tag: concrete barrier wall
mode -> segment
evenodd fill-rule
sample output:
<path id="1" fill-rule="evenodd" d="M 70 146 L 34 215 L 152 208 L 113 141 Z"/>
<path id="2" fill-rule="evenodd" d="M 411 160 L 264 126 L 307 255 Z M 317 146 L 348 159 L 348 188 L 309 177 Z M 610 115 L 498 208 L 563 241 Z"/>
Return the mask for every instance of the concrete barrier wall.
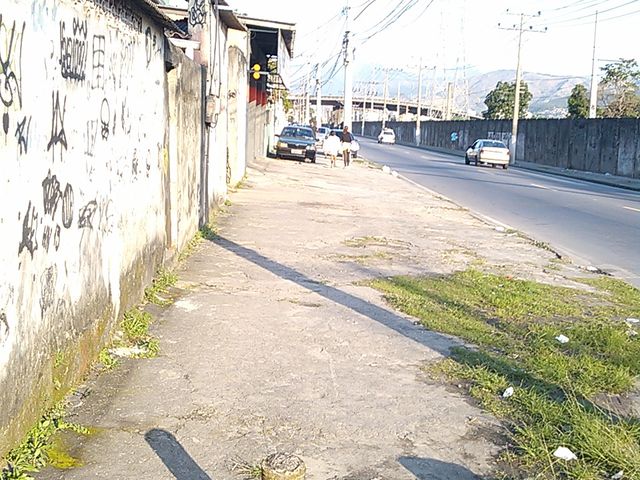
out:
<path id="1" fill-rule="evenodd" d="M 199 212 L 201 208 L 201 180 L 202 176 L 201 163 L 203 156 L 203 142 L 202 119 L 204 112 L 202 89 L 205 70 L 198 64 L 189 59 L 180 51 L 172 48 L 175 52 L 174 57 L 176 65 L 167 75 L 168 80 L 169 110 L 169 137 L 168 141 L 169 159 L 170 194 L 166 202 L 170 215 L 170 227 L 168 231 L 167 247 L 173 251 L 181 251 L 193 237 L 199 227 Z"/>
<path id="2" fill-rule="evenodd" d="M 600 173 L 606 173 L 640 179 L 640 119 L 541 119 L 539 120 L 522 120 L 519 125 L 516 160 L 557 167 Z M 488 138 L 497 139 L 509 144 L 511 136 L 511 120 L 472 120 L 470 121 L 427 121 L 421 123 L 421 146 L 462 152 L 478 138 Z M 394 129 L 398 143 L 415 144 L 415 122 L 386 122 L 387 126 Z M 376 137 L 381 129 L 381 122 L 365 122 L 365 136 Z M 355 131 L 360 133 L 360 124 Z"/>
<path id="3" fill-rule="evenodd" d="M 85 374 L 122 312 L 137 302 L 156 271 L 195 230 L 197 218 L 200 130 L 197 126 L 201 70 L 186 62 L 176 74 L 189 70 L 189 79 L 173 78 L 174 100 L 171 109 L 165 67 L 164 29 L 135 8 L 136 2 L 121 0 L 55 0 L 3 0 L 0 9 L 0 202 L 0 427 L 0 457 L 36 421 L 44 409 L 58 399 Z M 174 157 L 167 151 L 169 110 L 177 131 Z M 177 107 L 177 96 L 187 96 L 186 108 Z M 184 138 L 191 131 L 195 138 Z"/>

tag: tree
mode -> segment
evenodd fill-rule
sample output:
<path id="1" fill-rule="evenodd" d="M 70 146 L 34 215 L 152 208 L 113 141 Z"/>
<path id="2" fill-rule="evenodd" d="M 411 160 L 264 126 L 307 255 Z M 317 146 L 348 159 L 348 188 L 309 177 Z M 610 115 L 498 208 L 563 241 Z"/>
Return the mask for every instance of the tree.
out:
<path id="1" fill-rule="evenodd" d="M 484 102 L 489 109 L 483 113 L 485 119 L 509 119 L 513 118 L 513 114 L 515 99 L 515 92 L 516 82 L 504 82 L 500 81 L 493 90 L 488 93 Z M 525 117 L 528 110 L 529 105 L 533 97 L 525 81 L 521 81 L 519 112 L 519 117 Z"/>
<path id="2" fill-rule="evenodd" d="M 590 102 L 586 87 L 581 84 L 576 84 L 573 88 L 567 102 L 568 106 L 568 118 L 587 118 L 589 115 L 589 106 Z"/>
<path id="3" fill-rule="evenodd" d="M 601 68 L 603 75 L 602 79 L 599 84 L 599 92 L 601 108 L 599 110 L 599 116 L 617 118 L 640 117 L 640 98 L 637 92 L 640 79 L 640 70 L 635 59 L 621 59 L 617 62 L 608 64 Z"/>

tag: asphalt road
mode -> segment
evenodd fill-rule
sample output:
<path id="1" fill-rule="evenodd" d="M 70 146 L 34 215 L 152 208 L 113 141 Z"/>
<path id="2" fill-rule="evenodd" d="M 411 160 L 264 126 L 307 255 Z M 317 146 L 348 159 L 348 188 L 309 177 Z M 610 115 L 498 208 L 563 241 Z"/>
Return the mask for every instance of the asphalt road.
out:
<path id="1" fill-rule="evenodd" d="M 492 221 L 516 229 L 550 245 L 560 253 L 567 254 L 577 263 L 584 266 L 593 266 L 622 278 L 640 287 L 640 193 L 568 178 L 511 168 L 506 171 L 499 167 L 465 165 L 462 157 L 438 153 L 397 145 L 378 145 L 374 140 L 360 139 L 362 157 L 385 165 L 417 183 L 451 199 L 458 204 L 487 217 Z"/>

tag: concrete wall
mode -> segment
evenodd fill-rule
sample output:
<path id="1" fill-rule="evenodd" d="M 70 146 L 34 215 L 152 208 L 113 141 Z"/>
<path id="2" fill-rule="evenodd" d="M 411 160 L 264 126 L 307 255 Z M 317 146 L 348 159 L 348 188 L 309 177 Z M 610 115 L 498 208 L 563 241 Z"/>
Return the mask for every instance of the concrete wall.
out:
<path id="1" fill-rule="evenodd" d="M 173 55 L 175 66 L 168 74 L 169 112 L 169 159 L 170 193 L 168 205 L 171 213 L 168 246 L 175 251 L 182 250 L 195 234 L 199 226 L 201 179 L 201 162 L 203 158 L 203 141 L 202 118 L 204 111 L 204 105 L 202 93 L 202 84 L 204 80 L 204 72 L 200 65 L 190 60 L 178 50 Z"/>
<path id="2" fill-rule="evenodd" d="M 516 160 L 564 168 L 640 178 L 640 119 L 541 119 L 539 120 L 522 120 L 519 125 Z M 511 137 L 511 120 L 474 120 L 472 121 L 433 121 L 421 122 L 421 145 L 462 152 L 477 138 L 490 138 L 502 140 L 508 145 Z M 398 142 L 414 144 L 415 122 L 387 122 L 387 126 L 394 129 Z M 381 122 L 365 122 L 365 136 L 377 136 L 381 127 Z M 457 133 L 457 140 L 452 141 L 451 133 Z M 359 131 L 358 124 L 355 131 Z"/>
<path id="3" fill-rule="evenodd" d="M 231 185 L 235 185 L 243 179 L 246 168 L 246 158 L 247 112 L 248 92 L 247 73 L 249 68 L 247 54 L 247 33 L 235 30 L 229 30 L 229 46 L 228 53 L 229 57 L 228 86 L 229 90 L 227 94 L 228 110 L 228 181 Z"/>
<path id="4" fill-rule="evenodd" d="M 207 0 L 189 0 L 189 13 L 188 17 L 189 29 L 192 39 L 200 42 L 200 48 L 194 55 L 196 61 L 206 67 L 206 93 L 209 98 L 209 105 L 208 116 L 210 120 L 205 131 L 206 177 L 202 178 L 206 184 L 207 206 L 208 210 L 214 210 L 225 201 L 227 193 L 228 149 L 228 99 L 227 95 L 228 87 L 228 28 L 221 21 L 217 21 L 211 2 Z"/>
<path id="5" fill-rule="evenodd" d="M 64 395 L 68 387 L 80 380 L 107 339 L 121 312 L 138 302 L 158 267 L 167 261 L 167 247 L 183 245 L 195 227 L 193 206 L 197 199 L 199 130 L 194 109 L 178 107 L 176 97 L 184 95 L 193 107 L 198 82 L 195 67 L 185 62 L 171 77 L 171 103 L 168 96 L 163 29 L 135 9 L 135 2 L 120 0 L 1 0 L 0 11 L 0 196 L 0 336 L 0 455 L 19 440 L 47 406 Z M 169 137 L 174 136 L 174 154 L 170 155 L 167 147 Z M 186 139 L 182 133 L 193 130 L 196 138 Z M 175 132 L 167 128 L 169 112 Z"/>

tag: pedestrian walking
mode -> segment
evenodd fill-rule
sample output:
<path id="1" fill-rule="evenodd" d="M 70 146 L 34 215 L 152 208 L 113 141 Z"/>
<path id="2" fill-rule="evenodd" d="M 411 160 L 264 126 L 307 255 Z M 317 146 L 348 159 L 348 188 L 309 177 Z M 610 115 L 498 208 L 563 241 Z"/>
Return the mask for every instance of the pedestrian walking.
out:
<path id="1" fill-rule="evenodd" d="M 351 147 L 351 143 L 354 139 L 352 134 L 349 131 L 348 126 L 344 126 L 342 134 L 342 152 L 343 156 L 344 166 L 345 167 L 349 166 L 350 162 Z"/>
<path id="2" fill-rule="evenodd" d="M 335 167 L 336 160 L 338 153 L 341 148 L 341 143 L 338 137 L 333 130 L 325 140 L 323 144 L 323 151 L 325 155 L 329 157 L 331 164 L 331 168 Z"/>

